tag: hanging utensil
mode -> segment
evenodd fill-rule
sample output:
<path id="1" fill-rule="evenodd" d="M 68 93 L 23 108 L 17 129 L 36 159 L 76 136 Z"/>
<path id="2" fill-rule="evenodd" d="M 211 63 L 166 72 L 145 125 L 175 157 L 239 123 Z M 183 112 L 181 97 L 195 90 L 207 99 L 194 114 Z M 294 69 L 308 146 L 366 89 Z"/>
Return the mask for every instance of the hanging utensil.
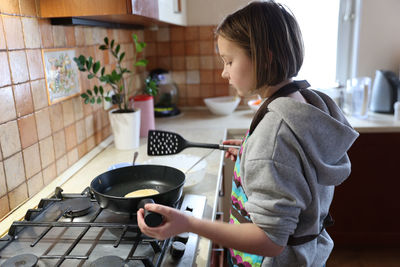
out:
<path id="1" fill-rule="evenodd" d="M 156 130 L 150 130 L 148 134 L 147 154 L 152 156 L 169 155 L 176 154 L 189 147 L 207 148 L 212 149 L 226 150 L 229 148 L 234 148 L 239 149 L 241 146 L 231 145 L 201 143 L 191 142 L 184 139 L 183 137 L 176 133 L 164 131 Z"/>
<path id="2" fill-rule="evenodd" d="M 184 174 L 187 175 L 190 170 L 191 170 L 203 160 L 211 154 L 214 150 L 211 150 L 211 151 L 204 155 L 198 160 L 189 168 L 186 170 L 185 170 Z"/>
<path id="3" fill-rule="evenodd" d="M 136 150 L 134 153 L 133 159 L 132 166 L 134 166 L 137 158 L 138 157 L 138 153 Z"/>

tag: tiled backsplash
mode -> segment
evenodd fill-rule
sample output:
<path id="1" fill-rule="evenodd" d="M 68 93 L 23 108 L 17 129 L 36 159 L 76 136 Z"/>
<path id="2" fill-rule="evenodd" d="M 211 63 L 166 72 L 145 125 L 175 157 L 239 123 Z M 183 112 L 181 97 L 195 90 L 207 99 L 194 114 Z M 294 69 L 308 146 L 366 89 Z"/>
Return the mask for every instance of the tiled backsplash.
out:
<path id="1" fill-rule="evenodd" d="M 106 35 L 122 44 L 121 50 L 126 51 L 126 66 L 132 66 L 133 54 L 133 44 L 130 36 L 134 32 L 148 44 L 144 51 L 149 62 L 147 69 L 162 68 L 170 70 L 179 90 L 179 106 L 195 106 L 204 105 L 202 98 L 207 97 L 231 94 L 227 81 L 221 78 L 222 65 L 216 53 L 212 26 L 186 27 L 173 26 L 160 28 L 156 30 L 130 30 L 75 26 L 53 26 L 48 19 L 38 18 L 35 0 L 0 1 L 0 185 L 0 218 L 40 190 L 111 134 L 107 111 L 99 105 L 93 106 L 84 104 L 79 96 L 54 104 L 49 106 L 42 57 L 42 49 L 55 48 L 75 48 L 77 55 L 85 54 L 103 62 L 109 70 L 113 63 L 108 54 L 97 48 Z M 80 82 L 81 90 L 91 87 L 94 82 L 88 80 L 84 74 L 80 74 Z M 145 69 L 138 69 L 141 79 L 145 76 Z M 144 83 L 136 83 L 136 90 Z"/>
<path id="2" fill-rule="evenodd" d="M 228 87 L 228 82 L 221 77 L 222 67 L 222 62 L 216 53 L 214 37 L 214 32 L 215 26 L 193 26 L 187 27 L 171 26 L 166 28 L 161 28 L 157 31 L 144 30 L 144 38 L 148 45 L 146 49 L 146 56 L 149 60 L 148 69 L 159 68 L 163 68 L 172 72 L 172 77 L 178 87 L 179 93 L 179 106 L 200 106 L 204 105 L 203 98 L 208 97 L 228 95 L 235 93 Z"/>

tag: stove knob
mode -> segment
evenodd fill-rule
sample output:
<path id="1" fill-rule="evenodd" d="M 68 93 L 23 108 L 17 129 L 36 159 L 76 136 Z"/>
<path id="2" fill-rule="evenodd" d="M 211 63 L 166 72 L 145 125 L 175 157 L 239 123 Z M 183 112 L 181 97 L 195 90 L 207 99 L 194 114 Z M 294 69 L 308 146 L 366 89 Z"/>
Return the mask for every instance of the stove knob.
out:
<path id="1" fill-rule="evenodd" d="M 183 255 L 185 251 L 186 246 L 185 245 L 185 244 L 179 241 L 174 241 L 172 244 L 170 254 L 171 252 L 171 256 L 175 259 L 180 259 Z"/>
<path id="2" fill-rule="evenodd" d="M 185 244 L 187 243 L 189 237 L 189 233 L 187 232 L 183 233 L 182 233 L 174 237 L 174 241 L 179 241 Z"/>

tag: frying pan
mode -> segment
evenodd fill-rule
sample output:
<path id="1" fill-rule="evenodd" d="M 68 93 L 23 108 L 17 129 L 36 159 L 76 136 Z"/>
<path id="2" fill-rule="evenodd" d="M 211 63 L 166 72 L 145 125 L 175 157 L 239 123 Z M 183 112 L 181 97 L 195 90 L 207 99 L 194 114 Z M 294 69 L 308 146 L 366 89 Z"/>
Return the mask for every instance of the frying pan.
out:
<path id="1" fill-rule="evenodd" d="M 90 188 L 101 208 L 107 209 L 117 213 L 133 215 L 137 212 L 139 208 L 143 208 L 145 203 L 155 203 L 170 206 L 174 206 L 181 197 L 185 180 L 185 174 L 181 171 L 173 167 L 157 165 L 135 165 L 111 170 L 99 175 L 91 181 Z M 161 224 L 162 218 L 160 214 L 145 211 L 145 218 L 146 224 L 153 227 Z M 142 197 L 124 197 L 126 194 L 141 189 L 154 189 L 161 193 L 155 195 Z"/>

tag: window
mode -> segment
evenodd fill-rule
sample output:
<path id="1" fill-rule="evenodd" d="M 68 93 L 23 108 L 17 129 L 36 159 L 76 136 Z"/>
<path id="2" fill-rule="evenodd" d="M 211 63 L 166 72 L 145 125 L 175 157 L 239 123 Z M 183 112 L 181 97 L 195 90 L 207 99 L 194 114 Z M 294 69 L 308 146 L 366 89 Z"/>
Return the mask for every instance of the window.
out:
<path id="1" fill-rule="evenodd" d="M 296 79 L 304 79 L 308 80 L 313 88 L 327 88 L 336 85 L 336 70 L 338 35 L 338 28 L 339 8 L 340 0 L 328 0 L 323 1 L 319 0 L 278 0 L 280 2 L 292 11 L 298 22 L 302 32 L 305 51 L 305 55 L 303 65 Z"/>

